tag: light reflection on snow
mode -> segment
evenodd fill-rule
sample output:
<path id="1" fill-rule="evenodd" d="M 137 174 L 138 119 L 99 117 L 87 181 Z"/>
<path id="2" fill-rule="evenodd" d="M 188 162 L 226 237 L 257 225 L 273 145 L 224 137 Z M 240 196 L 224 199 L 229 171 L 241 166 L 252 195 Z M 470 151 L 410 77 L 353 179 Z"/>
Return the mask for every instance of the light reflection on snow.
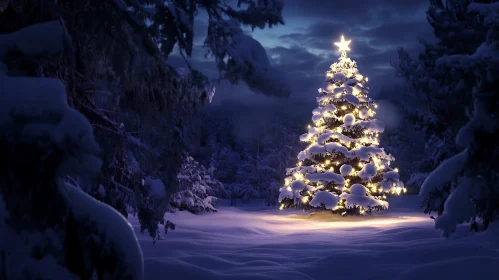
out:
<path id="1" fill-rule="evenodd" d="M 376 227 L 377 228 L 389 228 L 395 226 L 409 226 L 416 223 L 431 223 L 432 221 L 427 216 L 419 215 L 421 216 L 412 215 L 387 217 L 383 216 L 369 217 L 371 216 L 361 217 L 341 217 L 330 213 L 309 217 L 307 215 L 287 214 L 281 215 L 259 213 L 256 217 L 254 212 L 249 217 L 247 213 L 240 213 L 237 217 L 237 221 L 233 221 L 232 226 L 239 225 L 245 225 L 250 228 L 261 228 L 270 231 L 278 232 L 283 234 L 287 233 L 313 231 L 319 230 L 324 231 L 339 229 Z M 227 223 L 233 219 L 228 213 L 219 213 L 225 217 L 218 219 Z"/>
<path id="2" fill-rule="evenodd" d="M 444 240 L 434 226 L 434 221 L 422 213 L 417 198 L 412 201 L 410 197 L 402 197 L 390 203 L 393 207 L 383 214 L 361 217 L 343 217 L 324 212 L 310 216 L 305 212 L 296 209 L 281 211 L 256 205 L 233 207 L 221 206 L 218 213 L 202 215 L 194 215 L 184 212 L 168 214 L 166 218 L 176 223 L 177 228 L 154 245 L 147 233 L 140 235 L 138 221 L 134 218 L 129 218 L 138 235 L 145 259 L 145 279 L 161 279 L 167 275 L 173 279 L 199 279 L 208 280 L 289 279 L 331 279 L 332 275 L 354 279 L 430 279 L 445 270 L 441 279 L 466 279 L 461 276 L 474 275 L 479 271 L 481 279 L 496 279 L 499 268 L 490 264 L 499 262 L 499 224 L 493 224 L 486 233 L 469 233 L 469 227 L 461 227 L 453 240 Z"/>

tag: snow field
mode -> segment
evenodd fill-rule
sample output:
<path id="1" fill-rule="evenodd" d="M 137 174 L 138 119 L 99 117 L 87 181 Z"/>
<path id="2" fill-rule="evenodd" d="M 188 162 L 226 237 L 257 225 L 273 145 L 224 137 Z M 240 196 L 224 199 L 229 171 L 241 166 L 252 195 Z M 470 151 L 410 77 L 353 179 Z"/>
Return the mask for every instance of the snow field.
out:
<path id="1" fill-rule="evenodd" d="M 145 279 L 330 279 L 340 277 L 352 279 L 453 279 L 496 279 L 499 272 L 499 223 L 493 223 L 488 231 L 480 233 L 470 233 L 468 225 L 460 226 L 451 239 L 442 238 L 439 231 L 435 230 L 433 221 L 419 209 L 419 196 L 403 196 L 390 198 L 390 208 L 384 213 L 366 217 L 341 217 L 327 213 L 311 215 L 300 210 L 286 210 L 280 211 L 276 208 L 263 206 L 258 202 L 231 208 L 226 201 L 222 201 L 217 214 L 195 215 L 185 212 L 167 214 L 166 218 L 176 223 L 177 229 L 169 233 L 154 245 L 148 235 L 138 233 L 139 223 L 133 216 L 130 220 L 137 233 L 144 255 Z"/>

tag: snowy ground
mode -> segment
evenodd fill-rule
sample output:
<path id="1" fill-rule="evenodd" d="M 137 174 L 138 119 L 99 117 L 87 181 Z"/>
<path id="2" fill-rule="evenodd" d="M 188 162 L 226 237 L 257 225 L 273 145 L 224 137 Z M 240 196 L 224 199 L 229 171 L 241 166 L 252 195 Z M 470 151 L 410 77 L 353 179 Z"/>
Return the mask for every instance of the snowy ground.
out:
<path id="1" fill-rule="evenodd" d="M 499 223 L 492 224 L 490 230 L 483 233 L 469 233 L 467 226 L 461 227 L 451 240 L 446 240 L 434 229 L 432 221 L 418 209 L 419 196 L 404 196 L 391 199 L 391 208 L 382 215 L 364 218 L 343 218 L 329 214 L 310 217 L 300 210 L 280 210 L 254 204 L 235 207 L 219 206 L 219 213 L 197 216 L 183 212 L 167 215 L 177 226 L 176 230 L 167 234 L 166 239 L 153 244 L 147 233 L 138 235 L 144 254 L 146 279 L 287 279 L 336 279 L 343 276 L 349 279 L 425 279 L 499 279 Z M 131 218 L 131 224 L 138 230 L 137 219 Z"/>

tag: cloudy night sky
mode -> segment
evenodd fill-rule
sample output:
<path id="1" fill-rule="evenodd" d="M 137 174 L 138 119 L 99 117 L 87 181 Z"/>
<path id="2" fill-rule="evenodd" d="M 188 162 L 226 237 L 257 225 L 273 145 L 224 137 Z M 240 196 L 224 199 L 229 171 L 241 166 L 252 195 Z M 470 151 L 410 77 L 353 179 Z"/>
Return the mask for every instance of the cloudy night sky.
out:
<path id="1" fill-rule="evenodd" d="M 274 67 L 285 75 L 291 86 L 293 91 L 288 101 L 314 103 L 318 88 L 322 85 L 325 73 L 331 64 L 337 61 L 339 55 L 333 43 L 339 41 L 342 33 L 346 40 L 351 40 L 349 56 L 357 62 L 360 73 L 369 77 L 370 93 L 375 96 L 382 88 L 390 89 L 396 80 L 390 65 L 390 59 L 397 61 L 396 47 L 403 47 L 413 55 L 417 55 L 421 47 L 419 39 L 432 40 L 432 31 L 426 19 L 426 11 L 429 5 L 427 0 L 350 0 L 346 1 L 326 0 L 284 0 L 286 4 L 283 13 L 285 24 L 271 29 L 247 31 L 266 48 L 268 56 Z M 190 61 L 193 66 L 213 78 L 218 76 L 214 63 L 204 57 L 206 51 L 202 46 L 207 30 L 207 17 L 201 13 L 196 21 L 195 28 L 196 35 L 194 52 Z M 214 103 L 219 103 L 223 100 L 230 99 L 246 103 L 257 102 L 271 102 L 273 98 L 250 92 L 245 85 L 230 86 L 225 83 L 217 87 Z M 182 60 L 177 56 L 170 56 L 170 63 L 178 67 L 182 67 Z"/>

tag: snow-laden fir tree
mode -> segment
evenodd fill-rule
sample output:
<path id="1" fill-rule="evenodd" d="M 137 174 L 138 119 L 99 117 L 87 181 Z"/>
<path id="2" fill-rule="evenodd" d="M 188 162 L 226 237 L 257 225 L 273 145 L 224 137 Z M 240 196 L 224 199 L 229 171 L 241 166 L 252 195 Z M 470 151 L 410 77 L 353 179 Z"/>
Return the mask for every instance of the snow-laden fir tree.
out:
<path id="1" fill-rule="evenodd" d="M 428 22 L 432 28 L 436 39 L 429 42 L 423 42 L 424 48 L 419 54 L 417 59 L 413 59 L 403 48 L 399 48 L 399 62 L 394 65 L 397 73 L 406 80 L 409 88 L 405 100 L 412 100 L 411 104 L 399 106 L 411 112 L 414 121 L 413 128 L 424 133 L 425 149 L 413 163 L 415 172 L 410 180 L 405 183 L 408 188 L 415 187 L 419 188 L 426 177 L 446 159 L 459 152 L 459 148 L 454 141 L 459 130 L 467 121 L 467 115 L 465 111 L 473 102 L 472 90 L 475 85 L 475 76 L 469 71 L 467 66 L 460 63 L 444 63 L 445 57 L 455 55 L 471 55 L 486 38 L 488 26 L 484 24 L 483 17 L 469 12 L 469 8 L 474 2 L 487 3 L 498 2 L 494 0 L 471 1 L 467 0 L 431 0 L 426 15 Z M 423 203 L 426 213 L 435 212 L 440 215 L 443 210 L 443 204 L 449 195 L 451 186 L 447 184 L 427 195 Z"/>
<path id="2" fill-rule="evenodd" d="M 346 214 L 361 214 L 372 211 L 386 209 L 388 205 L 385 193 L 399 194 L 406 189 L 399 179 L 398 169 L 389 167 L 394 158 L 379 147 L 378 135 L 384 131 L 384 124 L 374 119 L 376 104 L 368 96 L 367 78 L 358 72 L 356 62 L 347 57 L 346 52 L 350 41 L 345 41 L 343 35 L 340 42 L 336 43 L 341 54 L 339 61 L 331 65 L 330 70 L 326 73 L 325 88 L 320 88 L 317 100 L 319 107 L 313 110 L 313 125 L 308 127 L 308 133 L 301 135 L 300 140 L 311 144 L 307 148 L 299 153 L 297 167 L 287 169 L 285 184 L 281 189 L 279 198 L 281 209 L 301 205 L 305 207 L 323 208 Z"/>
<path id="3" fill-rule="evenodd" d="M 187 154 L 184 152 L 182 166 L 177 178 L 179 191 L 174 194 L 171 199 L 171 206 L 182 211 L 185 210 L 195 214 L 205 212 L 215 212 L 217 211 L 214 205 L 217 200 L 217 196 L 221 198 L 227 197 L 223 184 L 213 177 L 213 173 L 208 170 Z"/>
<path id="4" fill-rule="evenodd" d="M 452 70 L 457 69 L 469 75 L 468 79 L 474 80 L 473 95 L 473 114 L 467 123 L 458 131 L 455 144 L 463 150 L 443 162 L 426 178 L 421 187 L 420 195 L 427 199 L 427 207 L 433 209 L 443 208 L 435 222 L 435 226 L 442 231 L 445 236 L 449 236 L 455 231 L 458 224 L 471 222 L 471 230 L 486 230 L 491 221 L 499 219 L 499 165 L 497 161 L 499 154 L 499 146 L 497 140 L 499 136 L 499 79 L 497 73 L 499 73 L 499 1 L 486 1 L 490 3 L 472 3 L 467 6 L 466 16 L 474 18 L 482 23 L 479 28 L 486 31 L 486 35 L 482 37 L 474 37 L 475 42 L 478 46 L 472 54 L 458 54 L 448 53 L 437 60 L 437 66 Z"/>
<path id="5" fill-rule="evenodd" d="M 64 84 L 58 79 L 48 78 L 9 76 L 15 73 L 2 61 L 7 53 L 14 51 L 27 57 L 45 56 L 56 59 L 59 54 L 66 51 L 68 35 L 62 20 L 32 25 L 13 33 L 0 35 L 0 113 L 0 149 L 2 156 L 0 160 L 0 279 L 142 279 L 143 273 L 142 253 L 133 229 L 125 218 L 110 206 L 98 201 L 65 180 L 69 176 L 74 178 L 89 179 L 100 171 L 99 148 L 95 140 L 91 124 L 84 116 L 68 105 Z"/>

